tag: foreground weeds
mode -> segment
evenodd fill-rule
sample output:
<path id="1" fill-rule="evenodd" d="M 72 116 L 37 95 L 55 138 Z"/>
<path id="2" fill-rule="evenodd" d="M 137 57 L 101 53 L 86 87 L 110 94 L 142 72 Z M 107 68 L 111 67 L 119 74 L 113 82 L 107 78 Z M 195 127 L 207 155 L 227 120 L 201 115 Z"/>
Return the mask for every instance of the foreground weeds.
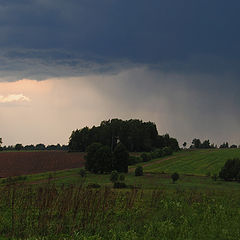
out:
<path id="1" fill-rule="evenodd" d="M 240 231 L 239 227 L 240 217 L 240 195 L 236 194 L 229 196 L 225 193 L 216 192 L 176 191 L 170 193 L 162 190 L 148 191 L 143 192 L 139 189 L 123 190 L 113 190 L 109 188 L 99 189 L 91 189 L 80 186 L 67 186 L 63 185 L 59 189 L 55 185 L 50 183 L 43 186 L 18 186 L 16 185 L 6 186 L 0 189 L 0 231 L 2 239 L 21 239 L 38 240 L 57 239 L 76 240 L 81 239 L 90 240 L 128 240 L 141 239 L 145 240 L 158 239 L 168 240 L 197 239 L 240 239 Z"/>

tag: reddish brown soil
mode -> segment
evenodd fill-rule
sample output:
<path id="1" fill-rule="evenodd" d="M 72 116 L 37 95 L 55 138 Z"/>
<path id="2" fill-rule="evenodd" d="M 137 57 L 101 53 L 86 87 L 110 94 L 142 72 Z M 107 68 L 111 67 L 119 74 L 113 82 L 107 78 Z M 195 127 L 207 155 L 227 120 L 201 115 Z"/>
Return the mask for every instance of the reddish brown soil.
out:
<path id="1" fill-rule="evenodd" d="M 70 153 L 62 151 L 43 151 L 41 152 L 0 152 L 0 177 L 5 177 L 30 174 L 52 171 L 61 170 L 75 168 L 79 168 L 84 166 L 84 153 Z"/>

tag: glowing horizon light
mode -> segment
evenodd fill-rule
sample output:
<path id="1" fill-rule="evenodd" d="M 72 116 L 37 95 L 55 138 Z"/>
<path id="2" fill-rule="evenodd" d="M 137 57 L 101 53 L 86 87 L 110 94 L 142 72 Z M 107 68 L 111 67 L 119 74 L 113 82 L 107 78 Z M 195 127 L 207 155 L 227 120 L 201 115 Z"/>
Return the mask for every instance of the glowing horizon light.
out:
<path id="1" fill-rule="evenodd" d="M 10 94 L 6 96 L 5 97 L 1 95 L 0 96 L 0 103 L 4 103 L 19 102 L 29 102 L 30 100 L 31 99 L 27 97 L 22 94 Z"/>

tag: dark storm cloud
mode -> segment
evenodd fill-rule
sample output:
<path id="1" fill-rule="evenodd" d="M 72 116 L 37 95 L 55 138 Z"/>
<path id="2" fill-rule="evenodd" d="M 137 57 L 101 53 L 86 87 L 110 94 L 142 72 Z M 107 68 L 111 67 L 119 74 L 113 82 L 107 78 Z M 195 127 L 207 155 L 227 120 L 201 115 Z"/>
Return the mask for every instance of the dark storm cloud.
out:
<path id="1" fill-rule="evenodd" d="M 238 28 L 240 17 L 238 13 L 240 9 L 240 2 L 233 0 L 227 3 L 223 0 L 200 1 L 185 0 L 181 1 L 177 0 L 92 0 L 25 0 L 21 1 L 15 0 L 10 1 L 2 0 L 0 4 L 0 49 L 8 52 L 4 56 L 24 67 L 24 62 L 19 63 L 19 58 L 26 59 L 26 65 L 33 57 L 37 68 L 44 73 L 43 63 L 51 68 L 46 75 L 56 76 L 55 65 L 70 65 L 69 73 L 75 69 L 82 73 L 87 72 L 85 66 L 79 70 L 79 65 L 86 61 L 90 70 L 93 64 L 103 64 L 120 61 L 126 61 L 136 63 L 147 64 L 163 71 L 190 73 L 197 72 L 226 74 L 224 73 L 239 74 L 240 35 Z M 8 67 L 13 70 L 19 70 L 14 64 Z M 106 71 L 109 69 L 102 68 L 98 71 Z M 40 65 L 37 66 L 37 59 Z"/>
<path id="2" fill-rule="evenodd" d="M 59 87 L 64 81 L 64 89 L 71 85 L 75 86 L 68 92 L 69 99 L 79 96 L 83 85 L 87 85 L 93 91 L 103 99 L 96 114 L 96 103 L 92 102 L 92 115 L 88 115 L 88 107 L 82 115 L 89 119 L 102 118 L 106 110 L 104 106 L 108 103 L 113 104 L 109 108 L 108 117 L 143 118 L 157 122 L 161 133 L 168 132 L 183 141 L 190 141 L 193 137 L 211 138 L 219 143 L 230 139 L 240 144 L 240 138 L 236 130 L 240 127 L 239 93 L 240 63 L 240 33 L 239 29 L 240 17 L 240 0 L 234 0 L 229 1 L 223 0 L 0 0 L 0 81 L 13 81 L 24 78 L 42 80 L 56 77 L 66 79 L 55 84 Z M 75 119 L 75 113 L 79 111 L 79 103 L 83 100 L 76 100 L 70 106 L 75 105 L 72 118 Z M 77 77 L 71 84 L 68 77 Z"/>

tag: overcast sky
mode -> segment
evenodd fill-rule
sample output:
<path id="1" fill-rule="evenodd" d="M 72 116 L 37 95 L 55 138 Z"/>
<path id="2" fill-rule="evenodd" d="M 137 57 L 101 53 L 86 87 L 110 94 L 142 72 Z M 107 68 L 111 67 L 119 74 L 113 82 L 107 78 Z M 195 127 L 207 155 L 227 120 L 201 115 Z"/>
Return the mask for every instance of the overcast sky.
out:
<path id="1" fill-rule="evenodd" d="M 226 141 L 240 145 L 240 80 L 240 33 L 239 29 L 240 19 L 240 2 L 236 0 L 181 0 L 20 0 L 0 0 L 0 135 L 6 145 L 19 143 L 28 144 L 42 143 L 46 144 L 67 143 L 72 130 L 86 126 L 98 125 L 103 120 L 118 118 L 126 119 L 135 118 L 156 122 L 160 134 L 168 133 L 178 139 L 181 145 L 184 140 L 190 143 L 193 138 L 209 139 L 213 142 L 219 144 Z"/>

